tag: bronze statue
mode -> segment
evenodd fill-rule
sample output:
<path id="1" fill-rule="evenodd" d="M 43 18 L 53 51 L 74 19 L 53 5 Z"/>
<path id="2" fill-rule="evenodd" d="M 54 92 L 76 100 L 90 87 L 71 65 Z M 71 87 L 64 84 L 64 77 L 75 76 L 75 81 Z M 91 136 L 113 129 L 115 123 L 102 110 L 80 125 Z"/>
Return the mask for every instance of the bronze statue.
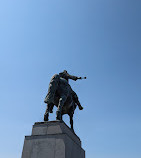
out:
<path id="1" fill-rule="evenodd" d="M 58 107 L 56 114 L 56 119 L 58 120 L 62 120 L 62 115 L 67 114 L 70 116 L 70 122 L 72 131 L 73 129 L 73 117 L 74 111 L 76 108 L 77 105 L 81 111 L 83 108 L 80 103 L 77 95 L 72 89 L 68 82 L 69 79 L 75 80 L 76 81 L 78 79 L 86 79 L 86 77 L 82 78 L 83 77 L 78 77 L 70 75 L 65 69 L 64 71 L 58 74 L 55 74 L 52 78 L 49 85 L 48 93 L 44 101 L 46 104 L 47 102 L 47 107 L 46 111 L 44 115 L 44 121 L 48 121 L 49 113 L 52 113 L 54 105 L 57 107 Z"/>

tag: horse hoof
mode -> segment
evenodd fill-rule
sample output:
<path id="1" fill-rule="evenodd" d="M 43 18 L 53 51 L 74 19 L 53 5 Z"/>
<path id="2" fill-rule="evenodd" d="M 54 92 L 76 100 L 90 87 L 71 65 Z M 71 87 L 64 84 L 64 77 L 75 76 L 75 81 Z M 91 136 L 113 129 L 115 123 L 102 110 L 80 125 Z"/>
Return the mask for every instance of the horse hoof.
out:
<path id="1" fill-rule="evenodd" d="M 84 110 L 83 109 L 82 105 L 81 107 L 79 107 L 80 110 Z"/>

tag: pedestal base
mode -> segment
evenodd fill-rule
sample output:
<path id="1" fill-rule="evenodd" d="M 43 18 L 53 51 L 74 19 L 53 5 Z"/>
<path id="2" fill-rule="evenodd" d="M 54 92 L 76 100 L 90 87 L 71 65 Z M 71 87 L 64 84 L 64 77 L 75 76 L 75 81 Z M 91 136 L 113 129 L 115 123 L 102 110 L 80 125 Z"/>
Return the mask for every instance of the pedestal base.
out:
<path id="1" fill-rule="evenodd" d="M 25 138 L 23 150 L 22 154 L 22 158 L 85 158 L 85 152 L 81 147 L 81 142 L 78 136 L 74 134 L 68 126 L 62 121 L 51 121 L 49 122 L 40 122 L 36 123 L 33 125 L 32 134 L 31 136 L 26 136 Z"/>

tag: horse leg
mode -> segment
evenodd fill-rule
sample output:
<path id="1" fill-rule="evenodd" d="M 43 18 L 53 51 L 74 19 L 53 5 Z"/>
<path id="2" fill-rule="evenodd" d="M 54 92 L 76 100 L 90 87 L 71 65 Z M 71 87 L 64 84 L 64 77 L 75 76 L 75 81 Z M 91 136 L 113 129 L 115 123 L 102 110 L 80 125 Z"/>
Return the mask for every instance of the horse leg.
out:
<path id="1" fill-rule="evenodd" d="M 52 108 L 53 104 L 51 103 L 52 104 L 47 104 L 47 108 L 45 113 L 44 116 L 44 121 L 48 121 L 49 119 L 49 113 Z"/>
<path id="2" fill-rule="evenodd" d="M 52 102 L 49 106 L 49 112 L 52 113 L 53 113 L 54 104 Z"/>
<path id="3" fill-rule="evenodd" d="M 72 93 L 72 94 L 74 102 L 77 104 L 80 110 L 83 110 L 83 108 L 80 103 L 77 95 L 73 90 Z"/>
<path id="4" fill-rule="evenodd" d="M 44 121 L 48 121 L 49 115 L 48 108 L 48 106 L 44 115 Z"/>
<path id="5" fill-rule="evenodd" d="M 73 114 L 71 114 L 70 117 L 70 122 L 72 131 L 74 132 L 73 125 Z"/>
<path id="6" fill-rule="evenodd" d="M 56 119 L 58 120 L 62 120 L 62 113 L 61 115 L 62 111 L 62 108 L 67 98 L 66 96 L 62 96 L 59 100 L 58 108 L 56 114 L 57 115 Z"/>

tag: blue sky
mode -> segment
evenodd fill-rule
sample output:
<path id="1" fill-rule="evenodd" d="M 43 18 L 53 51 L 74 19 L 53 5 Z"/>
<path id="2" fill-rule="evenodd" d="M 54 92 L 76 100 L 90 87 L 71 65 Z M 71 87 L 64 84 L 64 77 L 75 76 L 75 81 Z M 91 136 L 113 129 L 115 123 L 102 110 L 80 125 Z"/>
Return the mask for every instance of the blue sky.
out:
<path id="1" fill-rule="evenodd" d="M 0 101 L 0 112 L 1 128 L 0 133 L 1 137 L 0 146 L 0 158 L 17 158 L 21 157 L 24 139 L 24 135 L 30 135 L 33 123 L 42 121 L 46 106 L 43 102 L 47 92 L 49 81 L 53 74 L 58 73 L 66 69 L 70 74 L 78 76 L 87 76 L 87 80 L 74 81 L 70 81 L 72 88 L 78 95 L 81 103 L 84 107 L 83 111 L 76 110 L 74 117 L 74 126 L 76 133 L 82 140 L 82 146 L 86 152 L 86 158 L 141 158 L 141 16 L 141 1 L 137 0 L 64 0 L 1 0 L 0 3 Z M 55 108 L 54 113 L 50 116 L 50 120 L 55 120 Z M 63 120 L 69 125 L 69 119 L 66 115 Z"/>

